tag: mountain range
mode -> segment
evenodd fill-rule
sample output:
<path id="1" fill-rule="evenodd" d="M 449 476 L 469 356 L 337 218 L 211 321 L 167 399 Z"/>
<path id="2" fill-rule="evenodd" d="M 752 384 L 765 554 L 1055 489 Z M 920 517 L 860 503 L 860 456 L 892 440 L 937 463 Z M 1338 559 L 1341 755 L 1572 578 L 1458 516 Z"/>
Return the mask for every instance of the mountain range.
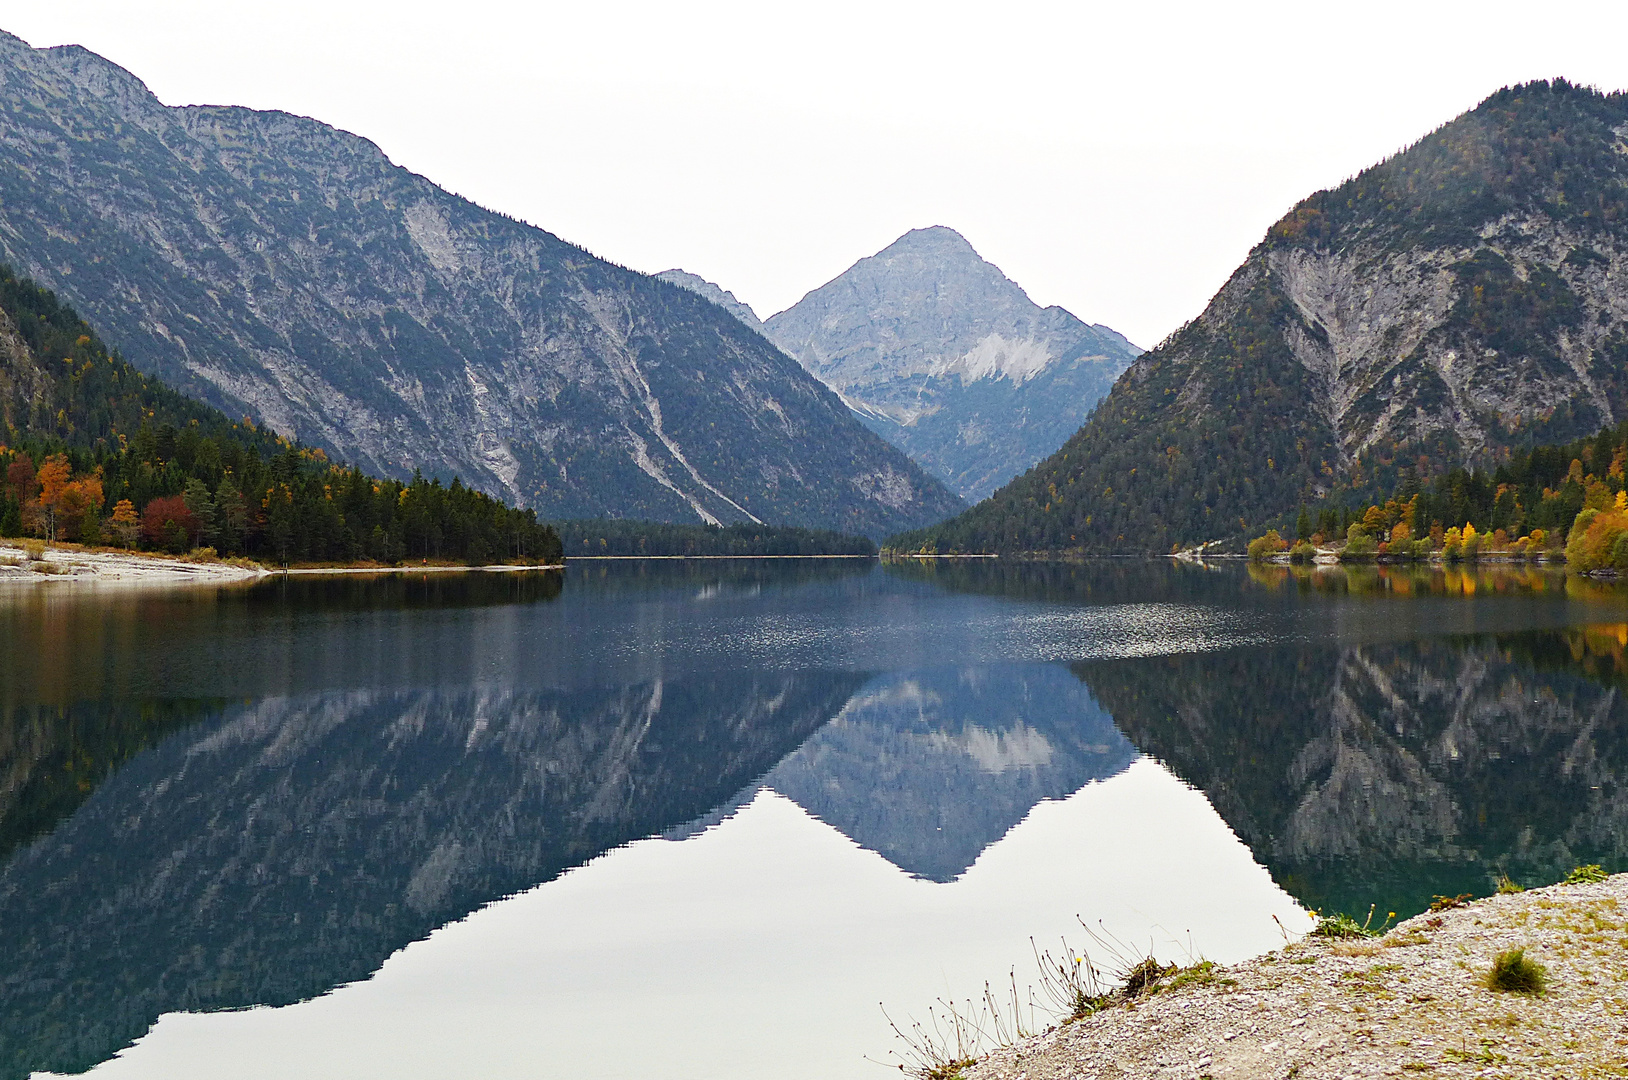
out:
<path id="1" fill-rule="evenodd" d="M 554 518 L 610 516 L 692 521 L 789 523 L 874 535 L 935 521 L 963 507 L 957 496 L 855 420 L 839 398 L 763 338 L 685 289 L 614 265 L 535 227 L 483 209 L 392 163 L 374 143 L 307 118 L 242 108 L 165 106 L 132 74 L 77 45 L 40 50 L 0 33 L 0 258 L 63 296 L 133 363 L 185 393 L 376 473 L 403 478 L 415 471 L 463 481 Z"/>
<path id="2" fill-rule="evenodd" d="M 1084 426 L 1055 453 L 962 518 L 898 539 L 900 547 L 1021 552 L 1163 552 L 1207 541 L 1243 539 L 1291 516 L 1298 504 L 1336 495 L 1386 493 L 1404 480 L 1460 466 L 1493 466 L 1515 448 L 1587 435 L 1628 412 L 1628 97 L 1552 81 L 1506 88 L 1390 159 L 1301 202 L 1269 230 L 1199 316 L 1136 361 Z"/>
<path id="3" fill-rule="evenodd" d="M 715 302 L 767 337 L 843 397 L 862 421 L 971 502 L 982 498 L 1047 455 L 1074 433 L 1140 350 L 1108 327 L 1087 324 L 1059 306 L 1041 308 L 952 228 L 936 227 L 912 230 L 878 253 L 862 260 L 765 322 L 722 287 L 678 269 L 659 275 Z"/>

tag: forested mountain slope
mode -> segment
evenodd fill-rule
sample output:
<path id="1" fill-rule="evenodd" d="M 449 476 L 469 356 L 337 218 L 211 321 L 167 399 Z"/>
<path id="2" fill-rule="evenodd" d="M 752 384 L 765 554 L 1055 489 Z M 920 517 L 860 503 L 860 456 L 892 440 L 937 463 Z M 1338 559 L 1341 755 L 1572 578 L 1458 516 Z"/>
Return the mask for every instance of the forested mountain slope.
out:
<path id="1" fill-rule="evenodd" d="M 475 206 L 392 164 L 373 143 L 309 119 L 239 108 L 164 106 L 129 72 L 77 46 L 38 50 L 0 33 L 0 257 L 62 294 L 140 367 L 185 393 L 377 473 L 404 478 L 415 470 L 464 481 L 554 517 L 620 516 L 714 522 L 759 520 L 873 533 L 926 524 L 962 508 L 950 492 L 853 419 L 838 398 L 758 335 L 683 288 L 610 264 L 544 231 Z"/>
<path id="2" fill-rule="evenodd" d="M 951 228 L 934 227 L 911 231 L 766 321 L 764 333 L 847 400 L 864 422 L 966 498 L 978 500 L 1055 449 L 1076 430 L 1140 350 L 1109 327 L 1088 325 L 1061 307 L 1041 307 Z"/>
<path id="3" fill-rule="evenodd" d="M 1575 439 L 1628 416 L 1628 99 L 1554 81 L 1507 88 L 1394 157 L 1337 187 L 1308 197 L 1276 224 L 1202 314 L 1134 364 L 1084 427 L 1056 453 L 961 518 L 897 541 L 947 550 L 1166 552 L 1174 545 L 1244 537 L 1337 487 L 1380 493 L 1394 489 L 1403 469 L 1424 477 L 1458 465 L 1495 465 L 1514 447 Z"/>
<path id="4" fill-rule="evenodd" d="M 448 559 L 485 563 L 508 560 L 556 562 L 562 557 L 559 537 L 530 510 L 512 508 L 458 483 L 385 481 L 329 461 L 321 451 L 298 445 L 182 396 L 108 351 L 93 329 L 52 293 L 0 266 L 0 536 L 33 535 L 48 539 L 183 552 L 204 546 L 270 561 Z"/>

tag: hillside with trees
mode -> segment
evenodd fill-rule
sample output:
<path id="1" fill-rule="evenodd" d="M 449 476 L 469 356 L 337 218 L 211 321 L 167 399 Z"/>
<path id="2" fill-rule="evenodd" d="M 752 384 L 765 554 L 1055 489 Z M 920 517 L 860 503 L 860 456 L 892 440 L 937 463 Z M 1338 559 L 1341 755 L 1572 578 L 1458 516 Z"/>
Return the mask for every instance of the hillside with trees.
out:
<path id="1" fill-rule="evenodd" d="M 1291 537 L 1316 545 L 1358 537 L 1363 555 L 1416 557 L 1438 552 L 1451 559 L 1501 553 L 1529 556 L 1557 555 L 1564 548 L 1568 566 L 1581 571 L 1628 568 L 1628 423 L 1624 422 L 1588 438 L 1512 452 L 1492 470 L 1454 468 L 1425 483 L 1408 475 L 1386 499 L 1345 501 L 1342 495 L 1299 510 L 1282 528 L 1283 544 Z"/>
<path id="2" fill-rule="evenodd" d="M 0 259 L 56 292 L 105 333 L 138 369 L 195 398 L 386 479 L 452 478 L 550 519 L 612 517 L 718 524 L 784 523 L 879 537 L 958 514 L 967 503 L 856 419 L 840 398 L 757 332 L 686 288 L 613 264 L 540 228 L 484 209 L 399 166 L 367 139 L 285 111 L 163 104 L 134 74 L 77 45 L 38 49 L 0 31 Z"/>
<path id="3" fill-rule="evenodd" d="M 108 350 L 91 327 L 52 293 L 0 266 L 0 534 L 177 553 L 206 548 L 274 563 L 344 561 L 557 562 L 562 555 L 558 536 L 529 510 L 516 510 L 455 480 L 449 486 L 417 475 L 409 482 L 380 479 L 330 461 L 320 449 L 307 448 L 185 398 Z"/>
<path id="4" fill-rule="evenodd" d="M 569 521 L 554 523 L 567 555 L 574 557 L 678 557 L 865 556 L 876 555 L 876 544 L 866 537 L 788 526 L 768 526 L 739 523 L 727 526 L 716 526 L 608 519 Z"/>
<path id="5" fill-rule="evenodd" d="M 1628 99 L 1554 81 L 1506 88 L 1391 159 L 1300 203 L 1270 230 L 1203 313 L 1135 362 L 1084 426 L 1056 453 L 961 517 L 890 540 L 897 550 L 1110 553 L 1156 553 L 1217 540 L 1233 545 L 1338 490 L 1380 500 L 1410 477 L 1426 483 L 1454 469 L 1494 471 L 1523 449 L 1587 436 L 1628 417 L 1628 146 Z"/>

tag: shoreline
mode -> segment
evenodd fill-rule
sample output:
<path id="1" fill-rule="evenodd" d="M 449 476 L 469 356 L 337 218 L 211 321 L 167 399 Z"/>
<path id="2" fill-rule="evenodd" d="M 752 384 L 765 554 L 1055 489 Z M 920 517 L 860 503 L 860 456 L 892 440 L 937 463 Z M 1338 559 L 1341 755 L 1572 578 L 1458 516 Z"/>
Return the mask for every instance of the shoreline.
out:
<path id="1" fill-rule="evenodd" d="M 566 557 L 568 562 L 605 561 L 673 561 L 696 560 L 733 560 L 830 559 L 854 559 L 875 560 L 881 557 L 873 554 L 794 554 L 790 555 L 579 555 Z"/>
<path id="2" fill-rule="evenodd" d="M 196 561 L 155 553 L 59 546 L 46 547 L 40 559 L 28 558 L 27 549 L 10 539 L 0 542 L 0 581 L 17 583 L 54 582 L 86 584 L 155 585 L 221 585 L 245 583 L 281 576 L 369 575 L 427 573 L 509 573 L 565 570 L 565 564 L 510 565 L 496 564 L 481 566 L 455 565 L 358 566 L 268 568 L 251 560 L 221 561 Z"/>
<path id="3" fill-rule="evenodd" d="M 0 542 L 0 582 L 58 582 L 83 584 L 220 585 L 255 581 L 271 575 L 257 563 L 196 562 L 154 554 L 48 545 L 39 559 L 28 558 L 26 548 L 9 540 Z"/>
<path id="4" fill-rule="evenodd" d="M 300 576 L 396 574 L 450 572 L 473 573 L 513 573 L 539 571 L 563 571 L 567 567 L 563 564 L 512 565 L 506 564 L 472 565 L 364 566 L 342 567 L 294 567 L 266 570 L 266 576 Z"/>
<path id="5" fill-rule="evenodd" d="M 1475 900 L 1415 916 L 1378 937 L 1303 938 L 1269 954 L 1143 992 L 1062 1026 L 996 1050 L 946 1075 L 946 1080 L 1037 1080 L 1155 1075 L 1194 1080 L 1210 1077 L 1292 1077 L 1307 1080 L 1422 1073 L 1435 1077 L 1628 1075 L 1628 1039 L 1622 1024 L 1628 1009 L 1628 873 L 1591 883 L 1555 885 Z M 1541 995 L 1494 990 L 1486 982 L 1496 956 L 1516 947 L 1547 970 L 1548 987 Z"/>

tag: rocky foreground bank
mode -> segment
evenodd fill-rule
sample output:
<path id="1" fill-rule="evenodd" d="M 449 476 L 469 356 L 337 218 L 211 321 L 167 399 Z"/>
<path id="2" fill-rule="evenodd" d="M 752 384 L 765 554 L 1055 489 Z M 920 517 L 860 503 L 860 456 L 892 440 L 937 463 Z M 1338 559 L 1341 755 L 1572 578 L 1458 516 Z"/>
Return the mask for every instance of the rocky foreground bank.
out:
<path id="1" fill-rule="evenodd" d="M 1403 1075 L 1435 1077 L 1628 1077 L 1628 874 L 1592 884 L 1560 885 L 1476 901 L 1465 906 L 1412 918 L 1378 939 L 1309 939 L 1162 993 L 1145 994 L 992 1054 L 960 1075 L 966 1080 L 1060 1080 L 1064 1078 L 1183 1077 L 1337 1078 Z M 1547 970 L 1547 988 L 1541 995 L 1493 990 L 1485 982 L 1496 956 L 1518 946 Z"/>

